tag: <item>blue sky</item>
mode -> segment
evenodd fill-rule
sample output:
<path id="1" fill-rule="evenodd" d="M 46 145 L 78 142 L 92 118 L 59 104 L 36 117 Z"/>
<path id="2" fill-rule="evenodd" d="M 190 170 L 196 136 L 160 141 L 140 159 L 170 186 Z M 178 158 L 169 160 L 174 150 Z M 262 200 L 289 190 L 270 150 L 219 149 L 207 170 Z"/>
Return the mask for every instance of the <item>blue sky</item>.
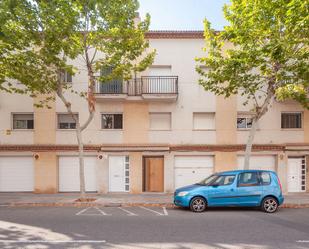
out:
<path id="1" fill-rule="evenodd" d="M 223 26 L 228 25 L 224 18 L 222 8 L 225 3 L 229 3 L 229 0 L 139 0 L 140 4 L 140 9 L 139 11 L 142 18 L 143 18 L 147 12 L 151 15 L 151 23 L 150 30 L 203 30 L 203 21 L 205 17 L 212 23 L 212 27 L 218 30 L 222 30 Z"/>

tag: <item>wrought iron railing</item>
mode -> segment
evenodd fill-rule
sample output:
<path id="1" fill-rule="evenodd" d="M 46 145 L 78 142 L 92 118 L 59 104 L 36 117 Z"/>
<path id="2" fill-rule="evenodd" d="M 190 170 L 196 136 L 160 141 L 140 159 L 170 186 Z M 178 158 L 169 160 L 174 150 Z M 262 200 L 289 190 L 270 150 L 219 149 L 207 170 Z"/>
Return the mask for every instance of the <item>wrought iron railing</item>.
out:
<path id="1" fill-rule="evenodd" d="M 135 78 L 131 80 L 127 81 L 119 80 L 114 80 L 107 82 L 96 82 L 96 94 L 126 94 L 130 96 L 139 96 L 143 94 L 178 94 L 178 76 L 144 76 L 140 78 Z"/>

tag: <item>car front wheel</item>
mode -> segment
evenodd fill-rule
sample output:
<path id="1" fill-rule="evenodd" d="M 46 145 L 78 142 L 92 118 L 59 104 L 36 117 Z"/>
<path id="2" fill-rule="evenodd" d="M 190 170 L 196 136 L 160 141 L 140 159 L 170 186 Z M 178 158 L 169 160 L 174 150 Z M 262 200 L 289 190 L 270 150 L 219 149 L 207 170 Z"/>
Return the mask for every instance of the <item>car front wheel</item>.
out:
<path id="1" fill-rule="evenodd" d="M 206 207 L 207 207 L 207 203 L 205 199 L 201 197 L 195 197 L 191 200 L 190 205 L 190 210 L 194 212 L 201 212 L 205 211 Z"/>
<path id="2" fill-rule="evenodd" d="M 273 213 L 277 211 L 278 209 L 278 202 L 275 198 L 271 197 L 269 197 L 265 198 L 262 202 L 262 203 L 261 207 L 264 212 L 269 213 Z"/>

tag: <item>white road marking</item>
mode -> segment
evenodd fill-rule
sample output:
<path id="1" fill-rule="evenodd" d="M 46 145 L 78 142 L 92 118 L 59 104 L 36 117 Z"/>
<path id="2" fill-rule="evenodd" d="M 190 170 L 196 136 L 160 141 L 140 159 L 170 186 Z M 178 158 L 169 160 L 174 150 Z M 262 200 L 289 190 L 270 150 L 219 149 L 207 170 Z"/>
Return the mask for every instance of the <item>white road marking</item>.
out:
<path id="1" fill-rule="evenodd" d="M 86 208 L 77 213 L 76 214 L 76 215 L 80 215 L 92 207 L 87 207 L 89 208 Z"/>
<path id="2" fill-rule="evenodd" d="M 298 240 L 295 242 L 300 243 L 309 243 L 309 240 Z"/>
<path id="3" fill-rule="evenodd" d="M 168 215 L 168 211 L 167 213 L 166 207 L 163 207 L 164 216 L 165 214 L 167 216 Z"/>
<path id="4" fill-rule="evenodd" d="M 104 211 L 97 207 L 94 208 L 99 211 L 102 215 L 107 216 L 111 216 L 111 214 L 108 214 L 104 212 Z"/>
<path id="5" fill-rule="evenodd" d="M 108 214 L 106 213 L 102 210 L 97 207 L 90 207 L 86 208 L 77 213 L 76 215 L 91 216 L 101 216 L 99 215 L 107 216 L 111 216 L 111 214 Z M 100 213 L 88 213 L 90 214 L 84 213 L 88 210 L 90 209 L 92 208 L 98 211 Z"/>
<path id="6" fill-rule="evenodd" d="M 163 214 L 154 210 L 141 206 L 139 207 L 146 210 L 147 210 L 161 216 L 164 216 L 166 214 Z"/>
<path id="7" fill-rule="evenodd" d="M 106 243 L 106 241 L 104 240 L 70 240 L 66 241 L 60 240 L 0 240 L 0 243 L 28 243 L 26 244 L 35 243 L 47 243 L 51 244 L 62 243 Z"/>
<path id="8" fill-rule="evenodd" d="M 118 207 L 119 209 L 127 213 L 128 216 L 138 216 L 138 215 L 132 212 L 120 207 Z"/>

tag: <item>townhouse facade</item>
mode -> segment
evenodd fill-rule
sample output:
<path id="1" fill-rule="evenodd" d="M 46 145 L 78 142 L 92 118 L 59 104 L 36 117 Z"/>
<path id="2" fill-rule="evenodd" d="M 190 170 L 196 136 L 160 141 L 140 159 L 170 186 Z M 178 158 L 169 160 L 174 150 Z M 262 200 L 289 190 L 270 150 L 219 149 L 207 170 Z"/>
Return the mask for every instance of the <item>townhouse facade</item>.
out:
<path id="1" fill-rule="evenodd" d="M 244 106 L 242 96 L 233 96 L 226 99 L 204 90 L 198 83 L 199 76 L 195 70 L 196 63 L 194 58 L 204 56 L 202 49 L 204 45 L 203 32 L 197 31 L 151 31 L 147 33 L 151 48 L 156 49 L 157 55 L 152 66 L 136 78 L 129 81 L 114 81 L 96 86 L 96 112 L 93 120 L 83 134 L 85 150 L 85 169 L 86 191 L 103 193 L 112 192 L 140 193 L 147 192 L 173 192 L 175 188 L 197 182 L 215 172 L 243 168 L 244 150 L 251 123 L 250 105 Z M 33 99 L 27 96 L 16 95 L 0 92 L 0 192 L 19 192 L 50 193 L 79 191 L 78 162 L 74 120 L 67 114 L 64 106 L 60 100 L 51 103 L 51 109 L 34 107 L 33 103 L 41 98 Z M 250 167 L 254 169 L 264 169 L 276 171 L 280 177 L 284 192 L 309 192 L 309 112 L 293 101 L 278 102 L 274 101 L 269 111 L 259 122 L 253 148 Z M 86 101 L 77 96 L 67 93 L 77 117 L 82 123 L 86 120 L 88 111 Z M 87 73 L 82 70 L 74 76 L 66 75 L 66 80 L 75 90 L 80 91 L 87 89 Z M 74 66 L 79 67 L 79 61 L 72 61 Z"/>

